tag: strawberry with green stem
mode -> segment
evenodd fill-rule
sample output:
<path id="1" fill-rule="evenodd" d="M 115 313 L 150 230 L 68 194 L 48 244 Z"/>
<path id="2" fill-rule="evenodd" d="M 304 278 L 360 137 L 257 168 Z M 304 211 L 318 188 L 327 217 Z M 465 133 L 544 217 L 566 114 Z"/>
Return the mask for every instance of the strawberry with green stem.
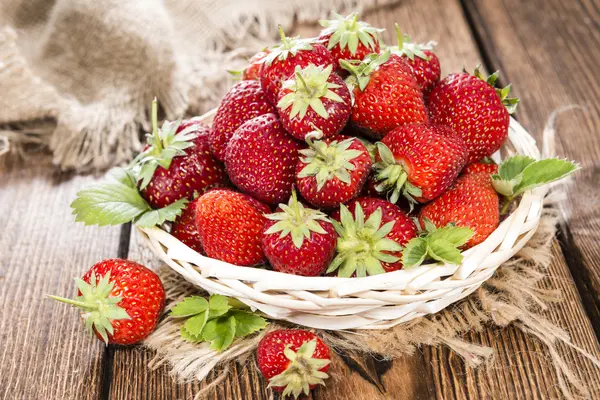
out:
<path id="1" fill-rule="evenodd" d="M 381 54 L 370 54 L 361 62 L 357 63 L 344 60 L 340 61 L 341 66 L 352 74 L 346 80 L 353 94 L 354 99 L 351 117 L 351 122 L 355 127 L 369 136 L 380 140 L 390 131 L 401 125 L 408 123 L 427 123 L 427 116 L 422 93 L 410 68 L 401 57 L 391 54 L 389 50 Z"/>
<path id="2" fill-rule="evenodd" d="M 420 44 L 414 43 L 408 34 L 402 34 L 398 24 L 395 24 L 398 42 L 397 46 L 390 47 L 391 52 L 403 58 L 412 70 L 416 78 L 418 84 L 421 90 L 425 95 L 429 93 L 440 79 L 441 71 L 440 63 L 438 58 L 433 51 L 434 46 L 438 43 L 431 41 L 425 44 Z"/>
<path id="3" fill-rule="evenodd" d="M 292 394 L 297 399 L 302 393 L 308 395 L 311 389 L 319 385 L 325 385 L 324 380 L 328 378 L 326 372 L 329 368 L 331 362 L 329 349 L 318 336 L 311 332 L 297 329 L 276 330 L 269 333 L 260 341 L 257 350 L 257 364 L 262 374 L 269 382 L 268 386 L 277 391 L 282 391 L 284 397 Z"/>
<path id="4" fill-rule="evenodd" d="M 511 84 L 501 89 L 494 86 L 498 78 L 498 71 L 486 78 L 481 74 L 479 65 L 472 76 L 466 72 L 449 75 L 437 84 L 431 92 L 428 99 L 428 107 L 432 123 L 450 126 L 456 134 L 462 137 L 469 151 L 468 163 L 473 163 L 490 156 L 499 149 L 507 137 L 511 114 L 516 110 L 520 99 L 508 97 L 511 88 Z"/>
<path id="5" fill-rule="evenodd" d="M 401 259 L 403 246 L 411 239 L 415 237 L 417 232 L 414 222 L 402 211 L 395 205 L 385 200 L 378 198 L 361 197 L 349 203 L 347 207 L 342 204 L 339 211 L 335 211 L 332 215 L 334 226 L 338 234 L 337 255 L 329 266 L 327 273 L 337 271 L 337 276 L 344 277 L 374 275 L 401 269 L 402 265 Z"/>
<path id="6" fill-rule="evenodd" d="M 313 42 L 309 39 L 290 38 L 286 37 L 281 25 L 279 27 L 281 38 L 281 44 L 271 50 L 269 54 L 265 58 L 260 71 L 260 82 L 268 100 L 272 104 L 277 104 L 278 97 L 282 82 L 294 73 L 296 66 L 303 68 L 311 64 L 325 67 L 333 64 L 333 59 L 329 51 L 321 44 Z"/>
<path id="7" fill-rule="evenodd" d="M 316 66 L 311 64 L 303 68 L 297 65 L 293 75 L 283 83 L 279 94 L 277 106 L 282 123 L 287 132 L 297 139 L 304 140 L 306 134 L 316 129 L 322 131 L 324 137 L 331 137 L 339 133 L 346 124 L 350 115 L 351 107 L 351 100 L 350 93 L 344 82 L 336 73 L 332 72 L 332 66 Z"/>
<path id="8" fill-rule="evenodd" d="M 131 261 L 120 259 L 108 259 L 95 264 L 85 273 L 81 279 L 74 279 L 78 288 L 78 296 L 73 300 L 55 296 L 48 297 L 80 308 L 83 312 L 82 316 L 85 322 L 86 329 L 107 344 L 131 345 L 141 341 L 154 331 L 165 305 L 165 292 L 159 277 L 152 271 L 140 264 Z"/>
<path id="9" fill-rule="evenodd" d="M 373 27 L 367 23 L 358 20 L 359 15 L 355 12 L 345 17 L 333 12 L 333 19 L 329 20 L 320 20 L 319 23 L 325 28 L 321 31 L 319 39 L 323 41 L 332 55 L 337 67 L 340 67 L 339 60 L 353 60 L 362 61 L 368 54 L 375 53 L 379 53 L 380 47 L 378 34 L 385 30 Z"/>
<path id="10" fill-rule="evenodd" d="M 296 167 L 296 185 L 303 198 L 317 207 L 330 208 L 336 207 L 340 204 L 350 200 L 359 194 L 369 173 L 372 164 L 368 151 L 359 139 L 350 137 L 339 136 L 333 139 L 314 140 L 315 137 L 320 137 L 320 132 L 316 131 L 305 138 L 310 148 L 300 150 L 301 157 Z"/>
<path id="11" fill-rule="evenodd" d="M 331 222 L 323 212 L 306 207 L 297 200 L 294 190 L 288 204 L 280 204 L 277 212 L 266 215 L 267 221 L 262 238 L 262 249 L 274 270 L 291 274 L 307 276 L 319 276 L 325 271 L 334 255 L 337 237 L 335 230 Z"/>

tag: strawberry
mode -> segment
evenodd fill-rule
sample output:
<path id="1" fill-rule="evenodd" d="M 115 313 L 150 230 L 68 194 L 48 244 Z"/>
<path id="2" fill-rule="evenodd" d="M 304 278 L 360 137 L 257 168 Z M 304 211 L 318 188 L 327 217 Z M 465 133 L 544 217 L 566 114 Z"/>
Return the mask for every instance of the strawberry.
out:
<path id="1" fill-rule="evenodd" d="M 186 205 L 182 212 L 182 214 L 173 222 L 170 233 L 179 240 L 186 245 L 199 253 L 204 254 L 199 234 L 196 225 L 196 209 L 197 199 Z"/>
<path id="2" fill-rule="evenodd" d="M 352 74 L 346 81 L 353 90 L 354 100 L 351 118 L 351 122 L 366 134 L 377 139 L 383 138 L 388 132 L 401 125 L 408 123 L 423 123 L 427 121 L 427 117 L 422 94 L 415 78 L 410 68 L 399 56 L 393 55 L 388 51 L 380 55 L 372 54 L 368 56 L 360 64 L 353 64 L 344 60 L 340 61 L 342 67 Z"/>
<path id="3" fill-rule="evenodd" d="M 283 80 L 288 79 L 294 72 L 297 65 L 303 68 L 311 64 L 325 67 L 333 64 L 333 60 L 329 51 L 321 44 L 317 42 L 313 42 L 309 39 L 287 38 L 280 25 L 279 29 L 281 36 L 281 44 L 273 49 L 264 60 L 260 72 L 260 82 L 268 100 L 273 104 L 276 104 Z"/>
<path id="4" fill-rule="evenodd" d="M 402 35 L 398 24 L 395 24 L 398 40 L 398 45 L 390 48 L 392 53 L 402 57 L 409 66 L 416 78 L 417 83 L 425 96 L 429 93 L 440 79 L 441 71 L 440 63 L 438 58 L 432 50 L 437 43 L 433 41 L 423 44 L 417 44 L 413 42 L 409 35 L 406 34 Z"/>
<path id="5" fill-rule="evenodd" d="M 334 255 L 337 238 L 334 227 L 325 214 L 319 211 L 305 207 L 297 200 L 295 192 L 292 192 L 292 196 L 288 204 L 280 204 L 278 212 L 266 215 L 267 221 L 262 238 L 262 249 L 274 270 L 291 274 L 307 276 L 317 276 L 323 273 Z"/>
<path id="6" fill-rule="evenodd" d="M 265 57 L 271 52 L 267 49 L 262 50 L 251 57 L 248 61 L 248 66 L 243 70 L 242 75 L 242 80 L 258 80 L 261 66 Z"/>
<path id="7" fill-rule="evenodd" d="M 412 220 L 394 204 L 380 198 L 360 197 L 345 205 L 341 205 L 339 210 L 332 213 L 334 227 L 339 236 L 337 244 L 337 255 L 328 268 L 328 273 L 338 270 L 338 276 L 344 277 L 373 275 L 397 270 L 402 268 L 401 258 L 403 245 L 416 236 L 417 230 Z"/>
<path id="8" fill-rule="evenodd" d="M 209 150 L 208 143 L 210 128 L 193 119 L 179 123 L 165 122 L 160 130 L 158 129 L 157 116 L 157 103 L 155 98 L 152 108 L 152 119 L 153 133 L 148 136 L 148 146 L 137 156 L 132 165 L 136 170 L 141 194 L 153 208 L 163 208 L 181 199 L 192 199 L 195 192 L 202 193 L 210 188 L 227 185 L 228 180 L 222 164 L 215 160 Z"/>
<path id="9" fill-rule="evenodd" d="M 302 155 L 296 167 L 296 184 L 302 196 L 310 203 L 319 207 L 332 208 L 357 196 L 362 188 L 371 168 L 371 159 L 367 150 L 360 140 L 356 138 L 340 136 L 334 139 L 328 139 L 313 141 L 311 133 L 306 137 L 310 148 L 299 151 Z"/>
<path id="10" fill-rule="evenodd" d="M 311 332 L 297 329 L 279 329 L 271 332 L 264 336 L 258 344 L 257 353 L 257 363 L 262 374 L 269 382 L 268 386 L 277 391 L 283 391 L 283 396 L 293 395 L 296 399 L 302 393 L 308 395 L 310 390 L 319 385 L 324 385 L 324 379 L 328 378 L 326 372 L 330 366 L 330 350 L 317 335 Z"/>
<path id="11" fill-rule="evenodd" d="M 227 172 L 232 182 L 243 191 L 262 201 L 272 204 L 287 201 L 290 197 L 295 177 L 294 170 L 298 160 L 298 151 L 302 146 L 288 135 L 283 128 L 276 114 L 266 114 L 248 121 L 238 128 L 227 147 L 225 161 Z"/>
<path id="12" fill-rule="evenodd" d="M 362 61 L 368 54 L 375 53 L 379 53 L 380 47 L 378 35 L 383 29 L 374 28 L 367 23 L 362 21 L 358 21 L 358 13 L 352 13 L 346 17 L 333 13 L 334 19 L 330 20 L 320 20 L 319 22 L 325 29 L 322 30 L 319 37 L 326 45 L 332 56 L 338 68 L 340 69 L 339 60 L 353 60 Z"/>
<path id="13" fill-rule="evenodd" d="M 81 279 L 75 278 L 78 289 L 78 295 L 74 300 L 53 296 L 48 297 L 77 307 L 84 311 L 82 315 L 86 328 L 107 344 L 131 345 L 141 341 L 154 331 L 165 305 L 165 291 L 159 278 L 153 271 L 138 263 L 122 259 L 108 259 L 95 264 L 85 273 Z"/>
<path id="14" fill-rule="evenodd" d="M 419 213 L 419 219 L 422 225 L 428 218 L 437 228 L 442 227 L 454 222 L 457 226 L 470 228 L 474 233 L 471 239 L 466 243 L 465 248 L 469 248 L 482 242 L 496 229 L 499 223 L 499 199 L 498 195 L 492 186 L 491 178 L 488 173 L 470 173 L 460 177 L 451 187 L 448 191 L 424 206 Z"/>
<path id="15" fill-rule="evenodd" d="M 494 163 L 491 159 L 486 158 L 479 162 L 471 164 L 465 167 L 462 172 L 463 175 L 474 173 L 479 173 L 498 174 L 498 165 Z"/>
<path id="16" fill-rule="evenodd" d="M 276 109 L 267 100 L 259 82 L 251 80 L 247 80 L 236 83 L 223 98 L 215 116 L 209 141 L 210 149 L 218 160 L 224 161 L 227 144 L 239 126 L 248 121 L 258 116 L 269 113 L 275 113 Z"/>
<path id="17" fill-rule="evenodd" d="M 304 140 L 306 134 L 316 129 L 322 130 L 324 137 L 331 137 L 339 133 L 346 124 L 349 118 L 351 109 L 351 100 L 350 93 L 342 78 L 332 71 L 332 66 L 323 67 L 310 64 L 304 68 L 297 66 L 294 74 L 287 80 L 283 82 L 278 98 L 277 108 L 283 125 L 289 134 L 298 139 Z"/>
<path id="18" fill-rule="evenodd" d="M 499 149 L 507 136 L 510 119 L 509 115 L 515 111 L 519 100 L 515 98 L 508 98 L 510 85 L 502 89 L 496 89 L 494 85 L 498 77 L 498 71 L 484 79 L 477 66 L 473 75 L 466 73 L 451 74 L 438 83 L 429 95 L 428 106 L 432 123 L 448 125 L 463 139 L 469 151 L 468 163 L 476 162 L 485 157 L 490 156 Z"/>
<path id="19" fill-rule="evenodd" d="M 375 166 L 375 178 L 378 182 L 376 189 L 381 192 L 391 192 L 390 201 L 394 203 L 398 200 L 401 194 L 411 203 L 429 201 L 442 194 L 454 181 L 466 163 L 467 151 L 462 139 L 454 134 L 449 127 L 437 125 L 407 124 L 399 127 L 388 133 L 384 139 L 377 144 L 379 152 Z"/>
<path id="20" fill-rule="evenodd" d="M 242 266 L 251 266 L 256 265 L 264 261 L 264 254 L 261 248 L 260 239 L 266 220 L 263 214 L 271 212 L 267 206 L 247 195 L 223 189 L 215 189 L 199 197 L 196 203 L 196 225 L 206 256 Z"/>

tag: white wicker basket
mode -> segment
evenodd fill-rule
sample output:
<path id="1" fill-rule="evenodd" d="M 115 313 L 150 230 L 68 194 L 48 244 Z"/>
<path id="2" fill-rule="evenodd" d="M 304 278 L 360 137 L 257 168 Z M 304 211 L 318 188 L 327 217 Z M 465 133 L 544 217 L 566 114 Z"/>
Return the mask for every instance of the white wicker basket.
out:
<path id="1" fill-rule="evenodd" d="M 272 318 L 285 320 L 309 327 L 333 330 L 352 329 L 385 329 L 421 316 L 437 312 L 472 293 L 494 274 L 495 270 L 519 251 L 535 232 L 541 217 L 544 197 L 549 189 L 545 186 L 525 193 L 517 207 L 484 242 L 463 252 L 464 258 L 462 265 L 430 264 L 407 270 L 401 270 L 374 276 L 359 278 L 313 277 L 301 277 L 268 270 L 236 266 L 222 261 L 202 256 L 159 227 L 138 229 L 154 253 L 187 280 L 211 293 L 217 293 L 236 298 Z M 508 141 L 503 149 L 507 154 L 518 153 L 540 159 L 540 153 L 533 138 L 518 122 L 511 118 Z M 215 114 L 215 109 L 201 117 L 204 122 L 211 123 Z"/>

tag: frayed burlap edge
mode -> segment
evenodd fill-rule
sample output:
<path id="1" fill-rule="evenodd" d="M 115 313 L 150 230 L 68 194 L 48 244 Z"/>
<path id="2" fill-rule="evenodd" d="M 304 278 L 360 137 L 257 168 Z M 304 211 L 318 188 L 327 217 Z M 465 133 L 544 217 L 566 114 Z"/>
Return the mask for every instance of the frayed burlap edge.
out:
<path id="1" fill-rule="evenodd" d="M 470 331 L 480 331 L 485 326 L 505 327 L 511 324 L 525 333 L 538 339 L 545 347 L 558 376 L 558 385 L 565 398 L 590 397 L 590 390 L 587 383 L 580 380 L 557 349 L 558 345 L 565 345 L 600 368 L 600 362 L 589 353 L 573 344 L 565 331 L 548 320 L 541 314 L 553 303 L 561 299 L 559 290 L 545 289 L 542 283 L 547 277 L 547 270 L 552 258 L 551 247 L 560 213 L 555 203 L 546 207 L 536 234 L 518 254 L 499 268 L 494 276 L 472 295 L 440 312 L 387 330 L 351 331 L 336 332 L 321 330 L 313 330 L 334 349 L 345 352 L 349 351 L 367 353 L 392 359 L 413 353 L 418 347 L 446 345 L 462 358 L 468 367 L 477 367 L 492 360 L 494 352 L 491 348 L 468 342 L 460 337 Z M 201 398 L 228 375 L 231 363 L 245 363 L 253 354 L 260 339 L 269 331 L 292 325 L 272 320 L 266 330 L 256 335 L 236 341 L 232 347 L 223 353 L 216 353 L 210 350 L 207 344 L 191 344 L 182 340 L 179 335 L 181 321 L 166 317 L 152 335 L 146 340 L 145 345 L 157 352 L 150 366 L 155 368 L 166 362 L 171 365 L 173 374 L 183 381 L 202 380 L 217 366 L 223 371 L 195 397 Z M 199 294 L 199 289 L 188 283 L 166 266 L 160 272 L 171 306 L 187 295 Z M 547 204 L 562 196 L 555 193 L 547 199 Z"/>

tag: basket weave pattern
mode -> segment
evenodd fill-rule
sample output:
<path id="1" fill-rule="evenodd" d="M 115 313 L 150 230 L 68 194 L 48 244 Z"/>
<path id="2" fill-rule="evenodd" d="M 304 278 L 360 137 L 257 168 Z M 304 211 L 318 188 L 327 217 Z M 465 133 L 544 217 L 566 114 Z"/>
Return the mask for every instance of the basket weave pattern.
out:
<path id="1" fill-rule="evenodd" d="M 234 297 L 272 318 L 285 320 L 309 327 L 332 330 L 351 329 L 384 329 L 428 314 L 435 313 L 472 293 L 491 277 L 499 266 L 518 252 L 534 234 L 541 217 L 544 197 L 548 190 L 546 186 L 525 193 L 515 209 L 484 242 L 463 252 L 464 259 L 462 265 L 440 263 L 423 265 L 415 268 L 360 278 L 314 277 L 296 276 L 268 270 L 236 266 L 222 261 L 202 256 L 182 243 L 161 227 L 138 229 L 154 253 L 185 279 L 209 292 Z M 518 122 L 511 118 L 507 143 L 503 150 L 509 154 L 516 153 L 539 159 L 540 153 L 533 138 Z M 201 117 L 204 122 L 210 123 L 215 114 L 215 109 Z"/>

